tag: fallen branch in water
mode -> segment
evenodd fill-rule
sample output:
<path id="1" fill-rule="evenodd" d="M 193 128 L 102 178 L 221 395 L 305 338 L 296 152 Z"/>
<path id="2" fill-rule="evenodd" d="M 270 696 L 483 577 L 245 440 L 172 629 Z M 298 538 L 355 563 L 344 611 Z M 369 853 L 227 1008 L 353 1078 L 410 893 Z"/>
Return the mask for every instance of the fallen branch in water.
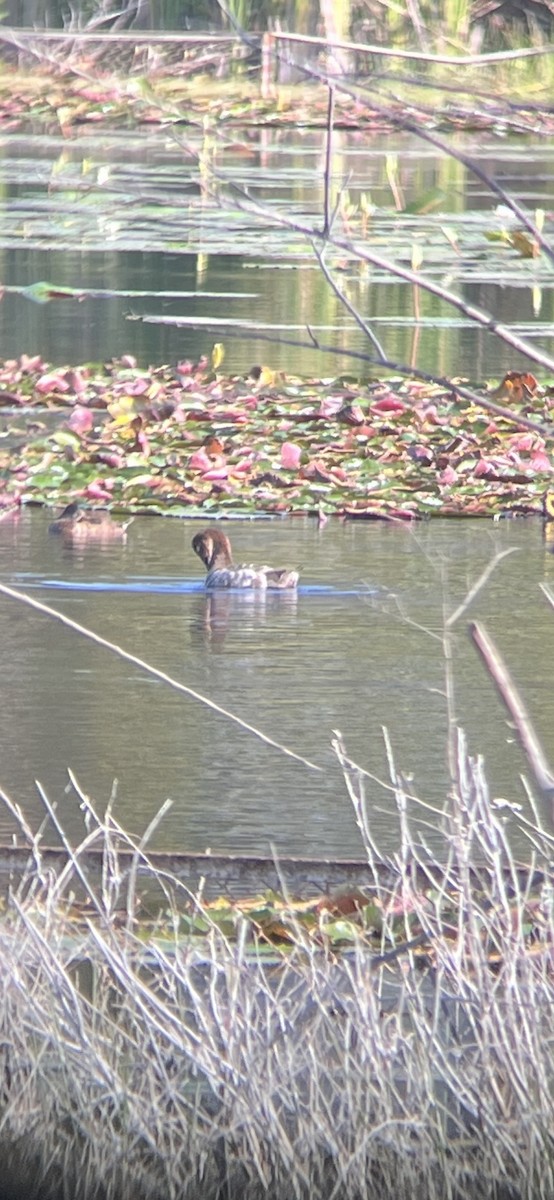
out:
<path id="1" fill-rule="evenodd" d="M 554 776 L 547 761 L 523 700 L 515 685 L 499 652 L 490 636 L 479 622 L 472 622 L 469 627 L 470 634 L 509 712 L 538 785 L 550 799 L 554 801 Z"/>

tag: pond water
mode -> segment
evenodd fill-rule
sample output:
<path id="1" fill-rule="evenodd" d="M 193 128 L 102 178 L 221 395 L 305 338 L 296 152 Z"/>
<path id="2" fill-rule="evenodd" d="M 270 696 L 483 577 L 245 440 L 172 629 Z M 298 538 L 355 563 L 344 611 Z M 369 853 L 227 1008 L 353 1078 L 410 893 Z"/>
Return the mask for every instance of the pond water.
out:
<path id="1" fill-rule="evenodd" d="M 41 600 L 208 698 L 321 768 L 318 772 L 290 758 L 230 721 L 51 619 L 1 595 L 0 630 L 3 649 L 3 701 L 0 711 L 1 787 L 19 802 L 35 828 L 44 815 L 34 782 L 39 779 L 72 837 L 85 831 L 77 796 L 67 789 L 69 766 L 102 812 L 117 778 L 116 817 L 124 827 L 140 833 L 168 796 L 174 804 L 154 838 L 157 847 L 267 852 L 272 844 L 283 852 L 328 856 L 359 855 L 361 848 L 344 782 L 331 748 L 332 730 L 341 730 L 350 756 L 380 780 L 388 780 L 382 726 L 388 727 L 398 769 L 413 773 L 412 790 L 427 803 L 443 806 L 448 792 L 443 652 L 440 638 L 443 622 L 497 551 L 516 548 L 498 567 L 471 609 L 495 639 L 525 697 L 548 756 L 554 759 L 553 614 L 538 587 L 540 580 L 554 581 L 554 558 L 544 547 L 540 522 L 435 521 L 411 527 L 374 523 L 329 524 L 321 529 L 308 519 L 227 523 L 238 559 L 300 564 L 302 585 L 297 596 L 206 595 L 190 540 L 201 524 L 141 517 L 132 524 L 126 544 L 70 551 L 48 533 L 48 515 L 36 509 L 0 523 L 0 580 Z M 474 753 L 484 753 L 493 796 L 526 804 L 520 773 L 529 773 L 503 709 L 466 633 L 467 616 L 458 626 L 455 641 L 456 708 Z M 398 820 L 390 790 L 368 780 L 368 804 L 376 840 L 390 854 L 397 848 Z M 412 803 L 414 824 L 439 820 Z M 4 812 L 0 815 L 0 841 L 13 827 Z"/>
<path id="2" fill-rule="evenodd" d="M 129 351 L 145 366 L 210 353 L 215 342 L 225 343 L 225 370 L 244 374 L 256 363 L 303 374 L 367 373 L 372 369 L 343 351 L 372 352 L 371 347 L 322 274 L 303 228 L 321 228 L 323 207 L 324 131 L 249 129 L 233 130 L 220 126 L 202 138 L 196 129 L 150 129 L 116 134 L 81 128 L 34 135 L 8 134 L 0 141 L 0 245 L 5 292 L 0 309 L 0 356 L 39 352 L 51 363 L 100 361 Z M 337 132 L 334 140 L 332 197 L 341 197 L 333 233 L 409 269 L 415 252 L 421 253 L 421 273 L 487 310 L 548 353 L 554 353 L 554 275 L 546 258 L 524 259 L 504 243 L 487 239 L 510 224 L 510 213 L 495 213 L 497 199 L 470 170 L 411 136 L 379 136 L 367 132 Z M 391 277 L 385 268 L 360 264 L 341 250 L 328 250 L 326 260 L 341 288 L 371 326 L 389 360 L 478 381 L 529 365 L 527 360 L 433 296 Z M 549 143 L 461 136 L 452 141 L 532 212 L 545 209 L 548 232 L 554 170 L 554 149 Z M 86 299 L 38 305 L 21 292 L 41 280 L 80 289 Z M 311 349 L 314 340 L 337 351 L 336 355 Z M 399 222 L 393 193 L 406 210 Z"/>
<path id="3" fill-rule="evenodd" d="M 40 780 L 72 836 L 83 831 L 77 796 L 67 790 L 67 766 L 103 810 L 117 778 L 117 817 L 129 829 L 141 832 L 168 796 L 174 805 L 156 835 L 157 846 L 202 849 L 344 855 L 360 853 L 360 842 L 340 771 L 331 749 L 332 730 L 341 729 L 351 756 L 380 780 L 388 778 L 382 726 L 389 729 L 398 767 L 414 774 L 413 790 L 427 802 L 442 806 L 448 789 L 443 651 L 439 637 L 443 621 L 496 551 L 515 545 L 473 607 L 491 629 L 524 692 L 548 752 L 553 755 L 552 616 L 537 586 L 554 573 L 554 558 L 544 550 L 540 523 L 435 522 L 411 528 L 359 523 L 318 528 L 310 521 L 232 523 L 237 558 L 301 564 L 303 585 L 297 597 L 205 596 L 190 542 L 196 524 L 143 518 L 132 524 L 126 544 L 71 553 L 47 533 L 48 515 L 30 511 L 0 523 L 0 579 L 31 593 L 188 686 L 319 766 L 317 771 L 269 746 L 235 724 L 42 615 L 0 597 L 4 691 L 0 728 L 3 759 L 0 782 L 36 824 L 43 815 L 34 780 Z M 40 353 L 52 363 L 98 361 L 130 351 L 144 366 L 209 353 L 215 341 L 226 345 L 225 370 L 246 373 L 255 361 L 302 374 L 364 373 L 342 351 L 363 348 L 362 336 L 323 278 L 305 236 L 278 223 L 283 213 L 303 224 L 321 222 L 324 133 L 275 132 L 257 128 L 223 135 L 210 149 L 218 180 L 215 193 L 203 184 L 197 157 L 207 150 L 195 131 L 159 130 L 120 135 L 69 130 L 38 136 L 6 135 L 0 145 L 2 280 L 6 290 L 0 308 L 0 356 Z M 334 189 L 348 185 L 335 230 L 409 266 L 417 242 L 428 275 L 488 309 L 548 351 L 554 351 L 553 274 L 542 259 L 525 260 L 484 235 L 503 223 L 486 188 L 466 169 L 411 138 L 374 137 L 367 133 L 336 134 L 333 168 Z M 328 260 L 349 298 L 371 322 L 389 357 L 435 371 L 482 380 L 523 364 L 515 354 L 428 296 L 334 252 Z M 525 802 L 519 773 L 527 769 L 494 691 L 461 625 L 456 638 L 456 705 L 474 751 L 484 752 L 494 795 Z M 457 142 L 531 210 L 551 203 L 554 152 L 550 145 L 466 138 Z M 390 790 L 368 782 L 373 827 L 383 851 L 395 851 L 398 822 Z M 85 300 L 36 304 L 22 291 L 40 280 L 81 289 Z M 405 204 L 418 206 L 432 190 L 441 194 L 437 212 L 396 218 L 389 179 L 395 168 Z M 307 342 L 307 329 L 340 352 L 338 356 L 257 341 L 258 333 Z M 265 217 L 249 212 L 246 194 L 265 208 Z M 242 190 L 240 210 L 221 180 Z M 193 323 L 183 327 L 154 322 L 178 317 Z M 0 837 L 12 828 L 3 814 Z"/>

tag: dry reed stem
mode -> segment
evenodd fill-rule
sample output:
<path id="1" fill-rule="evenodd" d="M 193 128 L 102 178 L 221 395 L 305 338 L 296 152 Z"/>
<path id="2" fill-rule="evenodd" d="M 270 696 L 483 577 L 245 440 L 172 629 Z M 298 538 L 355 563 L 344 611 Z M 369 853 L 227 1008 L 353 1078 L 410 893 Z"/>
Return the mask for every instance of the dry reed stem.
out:
<path id="1" fill-rule="evenodd" d="M 40 863 L 40 840 L 35 843 L 28 885 L 11 898 L 0 928 L 0 1059 L 3 1096 L 0 1149 L 41 1197 L 67 1184 L 82 1200 L 183 1200 L 315 1198 L 387 1200 L 410 1195 L 424 1200 L 521 1198 L 546 1199 L 554 1187 L 550 1131 L 554 1121 L 554 987 L 551 968 L 554 898 L 548 872 L 552 841 L 538 825 L 532 827 L 537 856 L 527 875 L 513 860 L 503 819 L 491 805 L 481 761 L 470 759 L 462 732 L 458 732 L 456 791 L 443 817 L 444 853 L 426 860 L 414 824 L 414 800 L 408 798 L 389 746 L 390 773 L 400 815 L 400 842 L 385 887 L 382 871 L 368 872 L 383 911 L 382 947 L 386 952 L 411 925 L 408 907 L 427 934 L 428 959 L 418 959 L 408 945 L 396 966 L 380 963 L 361 936 L 348 952 L 333 954 L 291 921 L 296 943 L 287 954 L 257 950 L 244 918 L 237 918 L 236 939 L 225 938 L 204 909 L 209 931 L 204 941 L 179 934 L 181 886 L 164 881 L 169 911 L 156 936 L 146 941 L 128 912 L 124 929 L 117 926 L 117 891 L 125 888 L 118 865 L 118 846 L 130 844 L 110 816 L 104 826 L 89 805 L 90 835 L 106 841 L 106 880 L 86 923 L 76 924 L 71 899 L 89 838 L 73 852 L 62 888 L 42 874 L 40 887 L 32 884 Z M 335 744 L 364 840 L 369 830 L 366 776 L 355 770 L 338 735 Z M 529 944 L 527 902 L 533 895 L 537 948 Z M 425 862 L 430 888 L 415 888 L 413 867 Z M 370 835 L 366 845 L 369 864 L 384 863 Z M 458 936 L 450 925 L 454 893 L 458 912 Z M 474 886 L 478 862 L 482 863 L 483 888 Z M 542 892 L 533 883 L 535 870 L 544 872 Z M 404 917 L 393 916 L 397 903 L 404 902 Z M 141 872 L 149 860 L 141 850 Z"/>

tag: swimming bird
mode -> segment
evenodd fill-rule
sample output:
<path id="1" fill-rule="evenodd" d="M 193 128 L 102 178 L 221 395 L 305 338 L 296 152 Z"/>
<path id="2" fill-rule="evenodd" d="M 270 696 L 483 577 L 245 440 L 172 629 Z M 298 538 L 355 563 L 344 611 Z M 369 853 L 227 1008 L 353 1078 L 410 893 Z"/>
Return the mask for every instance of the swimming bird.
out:
<path id="1" fill-rule="evenodd" d="M 132 519 L 124 523 L 118 523 L 113 520 L 109 512 L 105 509 L 84 509 L 76 502 L 71 502 L 63 511 L 58 518 L 49 525 L 49 532 L 55 534 L 61 534 L 65 539 L 82 541 L 87 539 L 96 541 L 121 539 L 125 537 L 127 529 Z"/>
<path id="2" fill-rule="evenodd" d="M 232 558 L 231 540 L 219 529 L 212 528 L 195 535 L 192 541 L 193 550 L 201 559 L 207 569 L 206 588 L 250 588 L 267 590 L 296 589 L 299 576 L 297 571 L 285 569 L 278 569 L 267 566 L 256 567 L 250 564 L 234 565 Z"/>

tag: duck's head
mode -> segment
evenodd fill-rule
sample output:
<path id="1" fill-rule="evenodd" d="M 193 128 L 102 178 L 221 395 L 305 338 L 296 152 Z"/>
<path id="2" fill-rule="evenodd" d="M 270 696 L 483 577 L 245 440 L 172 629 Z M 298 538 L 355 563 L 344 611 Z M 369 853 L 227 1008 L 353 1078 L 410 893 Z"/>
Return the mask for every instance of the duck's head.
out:
<path id="1" fill-rule="evenodd" d="M 81 520 L 82 514 L 82 510 L 77 502 L 70 502 L 64 509 L 58 518 L 49 524 L 49 533 L 64 533 L 71 529 Z"/>
<path id="2" fill-rule="evenodd" d="M 228 537 L 221 530 L 213 528 L 195 535 L 192 542 L 193 549 L 200 558 L 208 571 L 217 566 L 218 568 L 232 565 L 232 558 L 231 545 Z"/>
<path id="3" fill-rule="evenodd" d="M 58 518 L 59 521 L 75 521 L 81 518 L 82 514 L 82 510 L 78 502 L 74 501 L 66 506 Z"/>

